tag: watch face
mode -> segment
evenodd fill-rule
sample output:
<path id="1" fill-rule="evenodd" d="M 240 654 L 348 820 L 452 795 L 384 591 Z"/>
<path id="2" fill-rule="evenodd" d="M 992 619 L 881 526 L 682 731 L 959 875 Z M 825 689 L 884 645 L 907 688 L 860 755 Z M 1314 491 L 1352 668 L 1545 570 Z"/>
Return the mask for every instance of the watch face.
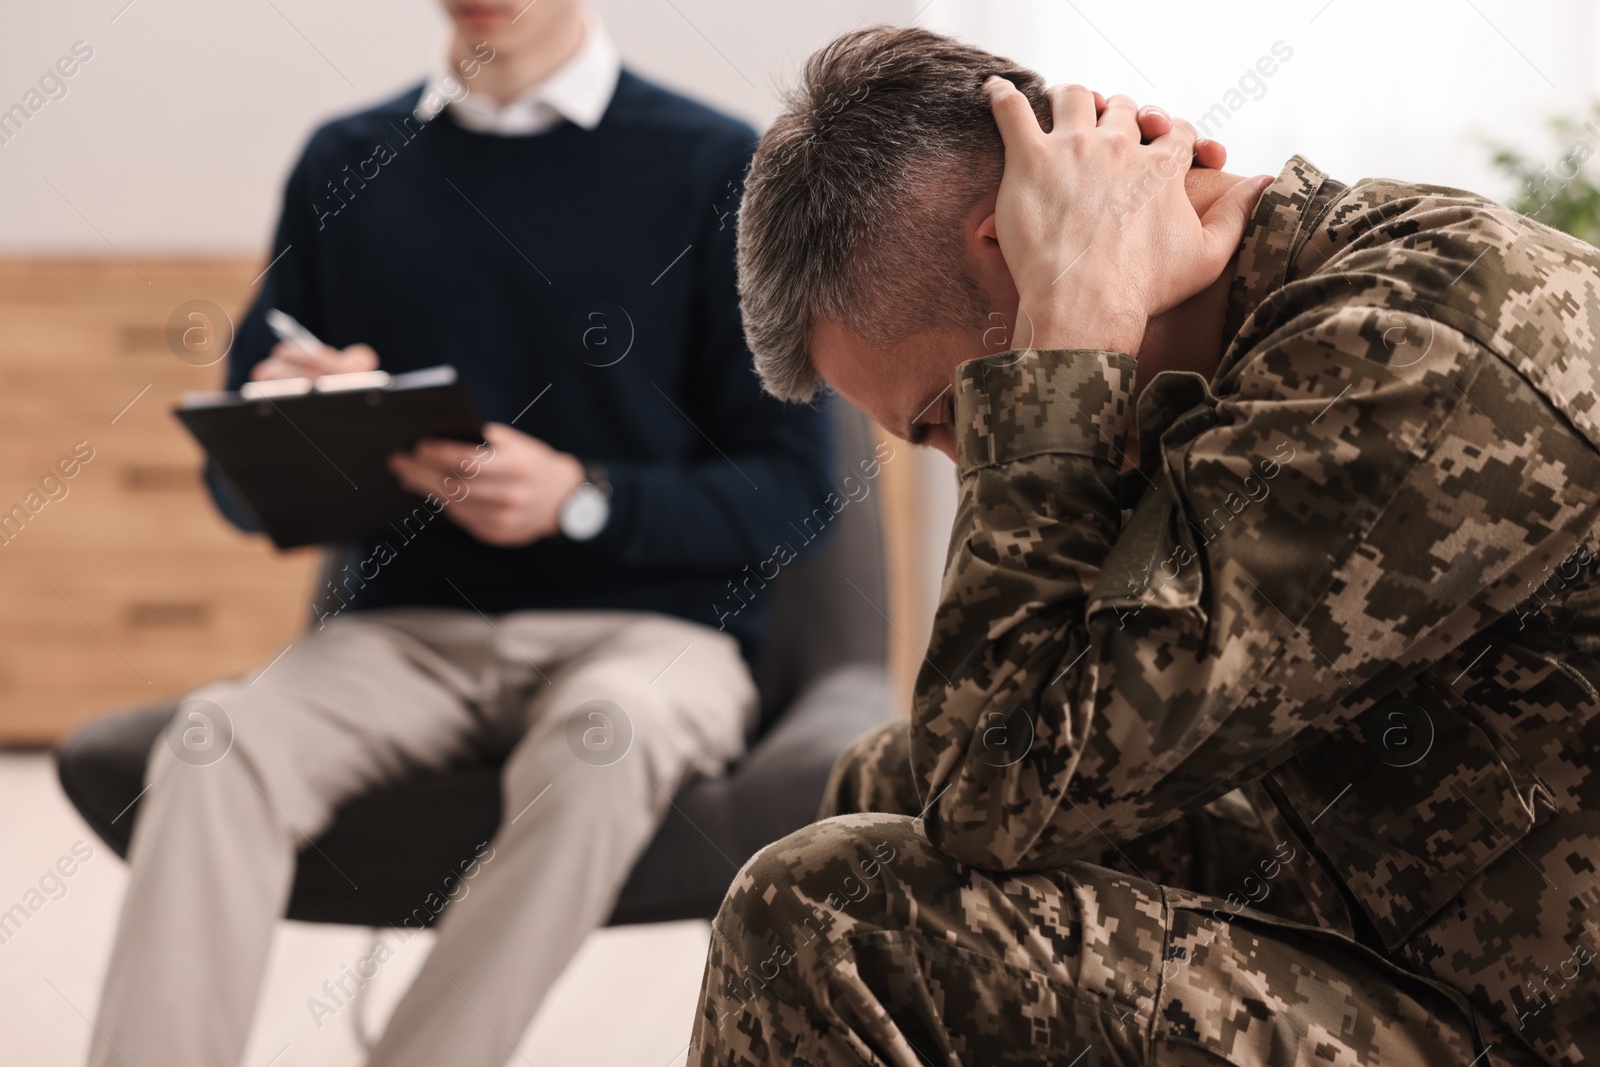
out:
<path id="1" fill-rule="evenodd" d="M 605 527 L 609 514 L 609 503 L 604 493 L 592 485 L 583 484 L 573 491 L 562 506 L 559 521 L 562 533 L 571 540 L 582 541 L 592 539 Z"/>

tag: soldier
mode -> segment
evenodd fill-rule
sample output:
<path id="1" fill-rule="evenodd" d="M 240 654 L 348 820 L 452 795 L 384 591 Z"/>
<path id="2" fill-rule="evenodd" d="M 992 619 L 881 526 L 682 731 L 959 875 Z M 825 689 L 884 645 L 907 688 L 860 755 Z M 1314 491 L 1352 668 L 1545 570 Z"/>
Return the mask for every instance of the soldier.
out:
<path id="1" fill-rule="evenodd" d="M 907 727 L 864 740 L 836 776 L 835 808 L 885 808 L 827 819 L 763 850 L 739 874 L 716 920 L 691 1064 L 1588 1064 L 1600 1055 L 1600 774 L 1600 566 L 1593 549 L 1600 512 L 1600 252 L 1467 192 L 1384 180 L 1340 184 L 1297 155 L 1275 178 L 1246 179 L 1191 169 L 1194 130 L 1177 120 L 1156 137 L 1132 100 L 1043 84 L 1012 63 L 923 30 L 876 28 L 846 35 L 811 58 L 800 93 L 760 143 L 740 220 L 741 291 L 747 334 L 769 391 L 799 401 L 825 381 L 899 436 L 937 446 L 958 464 L 961 497 L 939 607 Z M 1216 896 L 1138 868 L 1136 850 L 1240 788 L 1263 820 L 1238 884 Z M 1306 922 L 1272 911 L 1273 893 L 1292 885 L 1311 902 Z"/>

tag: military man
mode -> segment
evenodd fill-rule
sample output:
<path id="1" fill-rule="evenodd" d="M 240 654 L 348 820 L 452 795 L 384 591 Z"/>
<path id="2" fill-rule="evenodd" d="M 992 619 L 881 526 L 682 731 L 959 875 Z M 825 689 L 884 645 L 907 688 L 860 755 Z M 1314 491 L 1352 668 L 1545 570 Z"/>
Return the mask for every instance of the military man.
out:
<path id="1" fill-rule="evenodd" d="M 763 850 L 740 872 L 716 921 L 691 1064 L 1567 1064 L 1600 1058 L 1600 774 L 1600 566 L 1595 547 L 1600 511 L 1600 252 L 1470 193 L 1391 181 L 1337 182 L 1297 155 L 1274 177 L 1247 179 L 1193 169 L 1194 131 L 1125 99 L 1043 83 L 1012 63 L 923 30 L 877 28 L 848 34 L 812 57 L 796 100 L 761 141 L 740 218 L 741 292 L 748 336 L 769 391 L 800 400 L 825 381 L 899 436 L 937 446 L 957 463 L 961 495 L 940 602 L 908 725 L 864 740 L 836 775 L 835 809 L 879 808 L 827 819 Z M 1243 789 L 1260 826 L 1235 840 L 1237 885 L 1197 887 L 1147 847 Z M 1303 918 L 1271 907 L 1289 885 L 1310 902 Z"/>

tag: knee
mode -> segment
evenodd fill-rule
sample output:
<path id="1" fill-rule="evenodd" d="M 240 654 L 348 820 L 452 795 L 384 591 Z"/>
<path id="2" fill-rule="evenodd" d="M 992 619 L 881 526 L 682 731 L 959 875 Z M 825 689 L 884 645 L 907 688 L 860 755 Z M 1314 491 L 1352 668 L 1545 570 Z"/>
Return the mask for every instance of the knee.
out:
<path id="1" fill-rule="evenodd" d="M 156 739 L 147 759 L 146 777 L 151 784 L 178 782 L 192 788 L 217 784 L 237 771 L 240 760 L 236 724 L 240 716 L 224 709 L 220 701 L 225 699 L 221 686 L 209 686 L 183 698 Z"/>
<path id="2" fill-rule="evenodd" d="M 715 919 L 720 935 L 756 970 L 763 959 L 810 955 L 855 931 L 892 926 L 903 920 L 906 881 L 899 867 L 922 866 L 928 845 L 915 821 L 907 817 L 872 813 L 836 817 L 808 826 L 762 849 L 739 871 Z"/>
<path id="3" fill-rule="evenodd" d="M 146 777 L 152 788 L 186 797 L 181 806 L 197 816 L 221 817 L 240 808 L 226 798 L 236 797 L 270 806 L 277 818 L 299 832 L 315 836 L 331 816 L 333 803 L 315 784 L 283 734 L 282 710 L 239 683 L 217 683 L 195 691 L 183 700 L 155 742 L 148 759 Z"/>
<path id="4" fill-rule="evenodd" d="M 578 680 L 564 678 L 564 689 L 541 706 L 538 720 L 513 749 L 502 774 L 507 798 L 530 797 L 550 783 L 559 781 L 561 791 L 588 796 L 630 797 L 656 808 L 683 783 L 687 771 L 718 771 L 736 754 L 739 737 L 738 726 L 722 729 L 687 721 L 669 694 L 637 681 L 599 676 L 590 671 Z"/>
<path id="5" fill-rule="evenodd" d="M 516 743 L 507 760 L 507 771 L 520 775 L 549 776 L 571 774 L 577 769 L 609 770 L 630 765 L 654 741 L 651 730 L 641 728 L 660 716 L 660 708 L 657 695 L 632 693 L 624 687 L 612 687 L 604 690 L 586 689 L 579 695 L 562 695 L 560 699 L 548 701 L 539 710 L 537 719 Z"/>

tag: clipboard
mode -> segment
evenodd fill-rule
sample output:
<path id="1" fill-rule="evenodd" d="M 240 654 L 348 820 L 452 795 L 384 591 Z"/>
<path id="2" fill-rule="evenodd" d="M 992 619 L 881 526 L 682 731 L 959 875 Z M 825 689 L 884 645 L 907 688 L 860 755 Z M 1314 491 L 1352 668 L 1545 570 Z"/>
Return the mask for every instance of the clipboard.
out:
<path id="1" fill-rule="evenodd" d="M 401 487 L 387 467 L 387 457 L 429 437 L 481 443 L 483 421 L 454 367 L 442 366 L 393 375 L 378 371 L 253 383 L 240 392 L 188 393 L 174 413 L 238 492 L 278 548 L 368 540 L 389 529 L 389 524 L 425 506 L 422 498 Z"/>

